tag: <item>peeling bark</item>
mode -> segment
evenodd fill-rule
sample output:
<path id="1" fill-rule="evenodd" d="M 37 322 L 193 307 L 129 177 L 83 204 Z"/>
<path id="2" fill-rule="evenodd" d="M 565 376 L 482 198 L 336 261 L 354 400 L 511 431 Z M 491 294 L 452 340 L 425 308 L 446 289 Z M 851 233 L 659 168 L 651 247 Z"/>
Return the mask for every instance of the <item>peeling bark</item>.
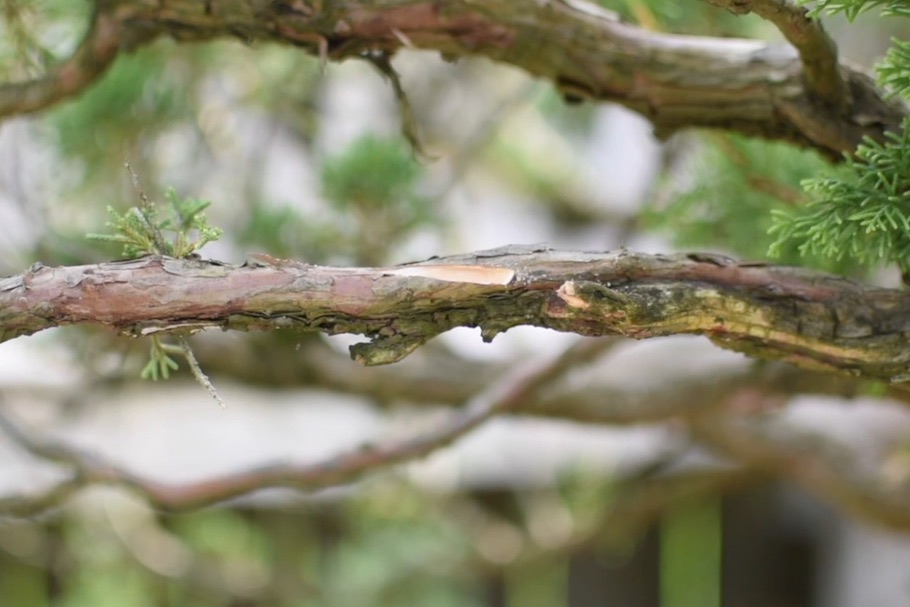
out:
<path id="1" fill-rule="evenodd" d="M 713 255 L 642 255 L 624 251 L 607 254 L 560 252 L 540 247 L 510 247 L 389 268 L 330 268 L 279 260 L 234 266 L 212 261 L 151 258 L 76 267 L 37 267 L 24 274 L 0 280 L 0 341 L 52 327 L 80 323 L 103 325 L 134 336 L 165 332 L 191 332 L 211 327 L 242 330 L 284 329 L 367 335 L 372 341 L 351 347 L 354 358 L 368 365 L 399 361 L 434 336 L 458 326 L 480 327 L 485 340 L 516 325 L 532 325 L 585 335 L 618 334 L 638 339 L 683 333 L 705 335 L 720 346 L 753 356 L 785 360 L 804 367 L 899 382 L 910 378 L 910 296 L 906 292 L 865 286 L 842 278 L 803 269 L 744 263 Z"/>

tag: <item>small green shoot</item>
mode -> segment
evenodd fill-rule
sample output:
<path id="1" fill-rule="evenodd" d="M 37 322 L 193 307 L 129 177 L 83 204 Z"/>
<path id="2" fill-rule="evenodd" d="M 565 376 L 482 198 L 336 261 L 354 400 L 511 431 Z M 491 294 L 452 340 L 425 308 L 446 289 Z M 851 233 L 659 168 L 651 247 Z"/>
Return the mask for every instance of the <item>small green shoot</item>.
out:
<path id="1" fill-rule="evenodd" d="M 88 234 L 89 239 L 119 243 L 123 245 L 123 255 L 129 259 L 149 255 L 185 258 L 194 254 L 206 244 L 217 240 L 222 234 L 222 230 L 209 224 L 203 211 L 210 205 L 209 201 L 178 197 L 173 189 L 169 188 L 165 194 L 166 207 L 159 213 L 159 207 L 149 199 L 141 188 L 137 176 L 126 163 L 140 201 L 139 205 L 121 213 L 108 206 L 110 220 L 106 225 L 113 232 L 108 234 Z M 220 406 L 225 406 L 208 377 L 204 373 L 194 355 L 186 338 L 181 336 L 178 345 L 164 343 L 159 335 L 151 336 L 151 344 L 149 360 L 140 372 L 141 378 L 156 381 L 169 378 L 171 372 L 180 367 L 171 355 L 179 355 L 185 358 L 195 378 L 209 393 Z"/>
<path id="2" fill-rule="evenodd" d="M 218 240 L 222 234 L 222 230 L 209 224 L 203 211 L 210 205 L 209 201 L 178 197 L 173 189 L 168 189 L 165 195 L 166 205 L 162 211 L 154 204 L 133 207 L 122 213 L 111 207 L 107 207 L 110 218 L 106 225 L 113 232 L 108 234 L 88 234 L 89 239 L 123 244 L 123 255 L 129 259 L 148 255 L 158 255 L 179 258 L 189 257 L 210 242 Z"/>
<path id="3" fill-rule="evenodd" d="M 159 336 L 152 336 L 149 359 L 147 363 L 143 368 L 140 375 L 143 379 L 157 381 L 160 379 L 168 379 L 171 371 L 176 371 L 179 367 L 178 363 L 170 356 L 174 354 L 184 355 L 183 347 L 164 343 Z"/>

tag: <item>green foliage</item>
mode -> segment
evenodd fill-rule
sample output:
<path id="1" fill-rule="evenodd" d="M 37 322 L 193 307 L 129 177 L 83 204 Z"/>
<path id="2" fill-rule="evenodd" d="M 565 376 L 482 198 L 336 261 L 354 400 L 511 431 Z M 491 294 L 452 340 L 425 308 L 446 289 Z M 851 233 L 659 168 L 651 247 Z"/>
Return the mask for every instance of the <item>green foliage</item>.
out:
<path id="1" fill-rule="evenodd" d="M 179 367 L 178 363 L 169 355 L 174 354 L 183 353 L 179 347 L 163 343 L 158 336 L 152 336 L 149 359 L 147 363 L 143 368 L 140 374 L 143 379 L 149 379 L 156 382 L 160 379 L 168 379 L 172 370 L 176 371 Z"/>
<path id="2" fill-rule="evenodd" d="M 348 243 L 348 247 L 354 250 L 356 259 L 360 263 L 378 264 L 384 262 L 394 246 L 416 229 L 436 223 L 436 215 L 429 200 L 417 192 L 424 168 L 414 158 L 411 150 L 400 138 L 386 139 L 368 135 L 355 141 L 342 152 L 325 160 L 321 172 L 322 192 L 336 215 L 329 230 L 318 230 L 324 234 L 334 231 L 339 235 L 336 243 Z"/>
<path id="3" fill-rule="evenodd" d="M 374 486 L 370 496 L 347 501 L 343 511 L 348 525 L 346 538 L 327 557 L 318 596 L 304 603 L 316 607 L 332 607 L 336 605 L 431 605 L 443 607 L 468 607 L 476 604 L 459 580 L 458 575 L 469 561 L 472 549 L 469 540 L 454 520 L 441 517 L 431 501 L 410 488 L 393 483 L 383 486 Z"/>
<path id="4" fill-rule="evenodd" d="M 765 257 L 773 239 L 768 233 L 773 221 L 768 211 L 789 212 L 805 203 L 806 197 L 800 186 L 801 181 L 817 174 L 827 166 L 824 160 L 816 154 L 786 144 L 756 140 L 734 135 L 716 135 L 708 139 L 708 145 L 701 152 L 693 172 L 693 185 L 677 195 L 666 206 L 650 208 L 643 217 L 645 225 L 670 230 L 678 246 L 722 248 L 743 258 L 760 259 Z M 824 269 L 848 272 L 855 266 L 846 262 L 833 263 L 820 255 L 803 259 L 797 242 L 779 246 L 778 253 L 785 263 L 807 263 Z"/>
<path id="5" fill-rule="evenodd" d="M 824 14 L 835 15 L 843 12 L 847 19 L 852 21 L 861 13 L 874 8 L 881 8 L 882 15 L 891 16 L 910 16 L 910 3 L 906 0 L 817 0 L 810 14 L 817 16 Z"/>
<path id="6" fill-rule="evenodd" d="M 863 263 L 895 262 L 905 271 L 910 269 L 910 119 L 905 119 L 901 133 L 887 133 L 885 144 L 867 140 L 857 149 L 856 159 L 846 159 L 845 170 L 836 175 L 805 180 L 804 186 L 814 199 L 803 209 L 775 210 L 773 231 L 777 236 L 771 251 L 777 255 L 794 242 L 799 242 L 799 251 L 804 254 L 826 256 L 839 261 L 849 256 Z"/>
<path id="7" fill-rule="evenodd" d="M 51 112 L 49 123 L 56 138 L 59 150 L 72 159 L 80 161 L 88 174 L 96 170 L 109 170 L 124 157 L 138 158 L 138 151 L 144 147 L 139 142 L 170 128 L 190 111 L 186 70 L 175 64 L 186 61 L 171 60 L 168 53 L 158 45 L 119 58 L 109 72 L 80 97 Z"/>
<path id="8" fill-rule="evenodd" d="M 301 258 L 313 263 L 359 263 L 378 265 L 387 262 L 389 253 L 395 250 L 397 245 L 418 230 L 439 227 L 438 211 L 419 190 L 425 169 L 412 156 L 410 148 L 398 138 L 384 139 L 373 136 L 366 136 L 355 141 L 341 152 L 324 160 L 320 172 L 321 188 L 326 204 L 321 208 L 308 211 L 305 216 L 293 205 L 277 205 L 253 198 L 249 215 L 243 221 L 239 231 L 239 242 L 247 246 L 266 245 L 270 254 L 280 257 Z"/>
<path id="9" fill-rule="evenodd" d="M 905 42 L 892 38 L 892 45 L 883 61 L 876 68 L 879 82 L 893 93 L 907 97 L 910 92 L 910 42 Z"/>
<path id="10" fill-rule="evenodd" d="M 397 211 L 407 218 L 417 218 L 420 214 L 425 202 L 414 194 L 414 188 L 421 175 L 421 167 L 414 160 L 409 149 L 398 139 L 382 139 L 370 134 L 358 140 L 339 155 L 326 159 L 322 171 L 322 182 L 324 195 L 341 209 L 363 212 L 378 208 L 384 209 L 391 205 L 398 207 Z"/>
<path id="11" fill-rule="evenodd" d="M 155 204 L 143 204 L 121 213 L 108 206 L 110 219 L 106 225 L 112 230 L 112 234 L 88 234 L 89 239 L 121 243 L 123 247 L 123 255 L 129 259 L 145 255 L 159 255 L 182 258 L 192 255 L 206 244 L 219 239 L 223 231 L 210 225 L 203 211 L 212 203 L 208 201 L 186 198 L 179 198 L 173 189 L 168 189 L 165 194 L 166 205 L 162 213 Z"/>

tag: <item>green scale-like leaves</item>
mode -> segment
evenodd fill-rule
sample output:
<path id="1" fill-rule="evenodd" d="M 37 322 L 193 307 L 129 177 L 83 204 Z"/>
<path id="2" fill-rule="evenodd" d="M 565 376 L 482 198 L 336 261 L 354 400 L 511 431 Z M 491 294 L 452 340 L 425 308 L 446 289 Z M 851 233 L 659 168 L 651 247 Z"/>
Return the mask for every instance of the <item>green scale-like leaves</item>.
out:
<path id="1" fill-rule="evenodd" d="M 857 149 L 856 158 L 846 160 L 846 171 L 840 176 L 806 180 L 803 185 L 813 198 L 805 208 L 796 212 L 777 210 L 774 214 L 775 224 L 771 231 L 777 235 L 777 240 L 772 246 L 772 253 L 779 253 L 786 242 L 801 240 L 800 251 L 805 254 L 822 255 L 841 260 L 846 255 L 865 263 L 895 262 L 904 270 L 910 268 L 910 164 L 910 119 L 905 119 L 901 133 L 887 133 L 884 144 L 869 139 Z"/>

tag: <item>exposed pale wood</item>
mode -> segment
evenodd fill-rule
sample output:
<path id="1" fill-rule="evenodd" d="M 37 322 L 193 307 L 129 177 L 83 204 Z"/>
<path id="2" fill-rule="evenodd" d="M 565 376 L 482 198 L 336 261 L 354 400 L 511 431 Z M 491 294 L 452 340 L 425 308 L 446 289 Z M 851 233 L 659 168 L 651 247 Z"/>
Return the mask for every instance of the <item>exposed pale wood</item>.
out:
<path id="1" fill-rule="evenodd" d="M 373 340 L 352 347 L 354 357 L 367 364 L 384 364 L 402 359 L 435 335 L 459 326 L 482 327 L 485 340 L 517 325 L 533 325 L 586 335 L 618 334 L 639 339 L 681 333 L 706 335 L 722 347 L 761 357 L 781 359 L 806 367 L 901 382 L 910 377 L 910 293 L 876 288 L 805 269 L 740 263 L 718 256 L 559 252 L 540 247 L 509 247 L 392 268 L 331 268 L 288 262 L 234 266 L 209 261 L 150 258 L 88 266 L 39 268 L 0 281 L 0 339 L 9 339 L 55 326 L 82 323 L 101 325 L 134 335 L 201 330 L 205 328 L 312 331 L 365 334 Z M 509 284 L 481 284 L 399 274 L 405 269 L 446 266 L 469 266 L 515 272 Z"/>

